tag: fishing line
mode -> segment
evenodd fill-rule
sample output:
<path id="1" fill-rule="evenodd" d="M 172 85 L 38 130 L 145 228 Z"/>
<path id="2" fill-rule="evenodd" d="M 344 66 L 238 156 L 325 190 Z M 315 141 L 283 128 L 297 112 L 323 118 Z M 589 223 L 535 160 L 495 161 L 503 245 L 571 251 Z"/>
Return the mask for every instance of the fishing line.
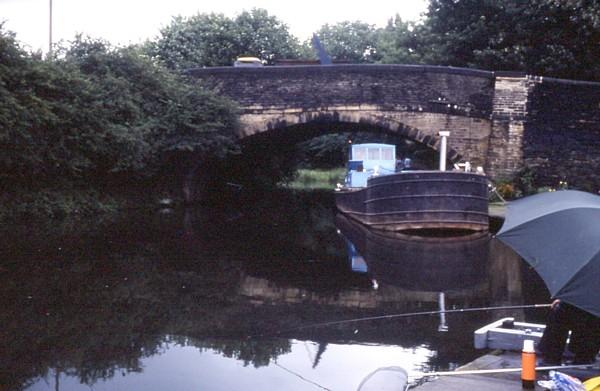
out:
<path id="1" fill-rule="evenodd" d="M 275 360 L 274 364 L 282 369 L 287 372 L 299 378 L 304 381 L 314 385 L 324 390 L 331 391 L 333 391 L 331 389 L 324 387 L 321 385 L 311 380 L 306 378 L 299 374 L 283 366 L 276 361 Z"/>
<path id="2" fill-rule="evenodd" d="M 330 326 L 376 320 L 400 318 L 406 317 L 443 314 L 456 313 L 462 313 L 483 311 L 504 310 L 538 308 L 549 308 L 552 304 L 533 304 L 529 305 L 498 306 L 492 307 L 480 307 L 456 309 L 429 311 L 414 312 L 383 315 L 348 319 L 344 320 L 315 323 L 277 331 L 270 334 L 265 333 L 251 336 L 248 336 L 248 338 L 275 336 L 285 332 L 295 331 L 304 329 Z"/>

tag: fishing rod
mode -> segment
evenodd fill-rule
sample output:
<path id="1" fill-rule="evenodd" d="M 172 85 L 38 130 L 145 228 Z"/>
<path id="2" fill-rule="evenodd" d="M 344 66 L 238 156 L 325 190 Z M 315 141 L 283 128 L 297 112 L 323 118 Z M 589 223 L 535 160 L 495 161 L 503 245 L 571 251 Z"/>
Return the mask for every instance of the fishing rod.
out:
<path id="1" fill-rule="evenodd" d="M 408 377 L 430 377 L 451 376 L 470 375 L 491 374 L 506 373 L 521 372 L 523 369 L 520 367 L 516 368 L 502 368 L 490 369 L 468 370 L 442 371 L 436 372 L 409 372 Z M 543 371 L 571 369 L 582 369 L 595 368 L 594 364 L 579 364 L 575 365 L 565 365 L 543 366 L 535 367 L 535 371 Z"/>
<path id="2" fill-rule="evenodd" d="M 295 331 L 310 328 L 325 327 L 353 323 L 376 320 L 400 318 L 417 316 L 432 315 L 456 313 L 462 313 L 487 311 L 523 309 L 538 308 L 549 308 L 552 304 L 531 304 L 529 305 L 495 306 L 454 309 L 416 312 L 402 313 L 383 315 L 365 317 L 348 319 L 336 321 L 323 322 L 304 325 L 278 331 L 269 335 L 265 333 L 247 337 L 249 338 L 271 336 L 278 335 L 285 332 Z"/>

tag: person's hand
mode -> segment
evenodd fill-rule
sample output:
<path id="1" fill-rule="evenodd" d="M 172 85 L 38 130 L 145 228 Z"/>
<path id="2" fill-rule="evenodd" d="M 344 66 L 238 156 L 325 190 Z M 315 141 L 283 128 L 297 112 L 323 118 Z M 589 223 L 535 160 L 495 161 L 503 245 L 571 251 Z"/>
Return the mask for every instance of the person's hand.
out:
<path id="1" fill-rule="evenodd" d="M 560 299 L 555 299 L 551 304 L 551 309 L 553 310 L 557 309 L 560 303 Z"/>

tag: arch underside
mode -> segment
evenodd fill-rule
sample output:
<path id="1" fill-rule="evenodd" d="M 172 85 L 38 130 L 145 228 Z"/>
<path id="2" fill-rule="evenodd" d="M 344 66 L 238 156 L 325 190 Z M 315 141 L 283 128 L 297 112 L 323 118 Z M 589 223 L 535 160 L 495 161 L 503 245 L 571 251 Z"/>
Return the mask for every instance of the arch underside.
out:
<path id="1" fill-rule="evenodd" d="M 283 130 L 291 128 L 309 127 L 315 136 L 326 133 L 346 131 L 380 131 L 394 133 L 438 151 L 440 144 L 439 131 L 452 129 L 448 144 L 448 159 L 453 162 L 465 160 L 481 166 L 485 166 L 492 123 L 486 119 L 437 113 L 398 110 L 373 106 L 338 106 L 317 109 L 247 108 L 241 116 L 241 138 L 264 132 Z"/>

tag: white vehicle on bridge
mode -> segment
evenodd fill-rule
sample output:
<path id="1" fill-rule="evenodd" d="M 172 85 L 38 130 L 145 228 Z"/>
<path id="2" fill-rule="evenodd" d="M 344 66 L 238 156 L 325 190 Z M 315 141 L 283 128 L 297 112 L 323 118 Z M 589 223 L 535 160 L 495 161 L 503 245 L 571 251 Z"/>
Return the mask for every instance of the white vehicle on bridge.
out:
<path id="1" fill-rule="evenodd" d="M 259 58 L 255 57 L 238 57 L 236 61 L 233 63 L 234 67 L 261 67 L 264 65 L 262 61 Z"/>

